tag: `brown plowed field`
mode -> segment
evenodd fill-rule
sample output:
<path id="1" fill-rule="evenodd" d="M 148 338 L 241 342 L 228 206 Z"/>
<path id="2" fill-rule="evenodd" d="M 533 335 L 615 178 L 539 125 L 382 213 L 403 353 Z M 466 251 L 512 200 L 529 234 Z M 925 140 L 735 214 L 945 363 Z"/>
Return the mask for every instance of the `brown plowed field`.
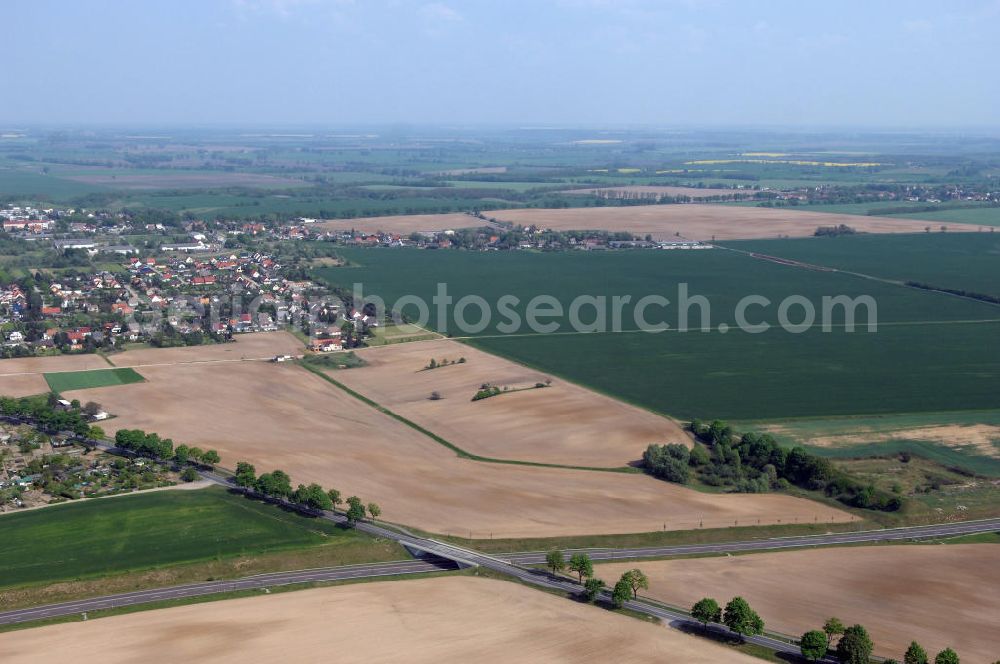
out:
<path id="1" fill-rule="evenodd" d="M 638 567 L 648 575 L 651 588 L 642 594 L 687 608 L 704 596 L 716 598 L 722 605 L 736 594 L 745 598 L 764 619 L 768 628 L 797 636 L 810 629 L 818 629 L 831 616 L 839 617 L 846 625 L 862 623 L 875 641 L 875 654 L 900 659 L 912 639 L 921 643 L 931 656 L 948 646 L 956 650 L 965 664 L 984 664 L 995 661 L 1000 648 L 1000 546 L 995 544 L 966 544 L 958 545 L 905 545 L 820 549 L 712 558 L 597 565 L 596 574 L 611 584 L 627 569 Z"/>
<path id="2" fill-rule="evenodd" d="M 689 442 L 688 436 L 674 421 L 561 380 L 554 380 L 547 388 L 532 387 L 547 380 L 547 375 L 449 339 L 416 343 L 400 344 L 356 351 L 369 365 L 331 374 L 337 380 L 469 452 L 481 456 L 579 466 L 620 467 L 641 458 L 643 450 L 651 443 Z M 484 383 L 521 390 L 477 401 L 470 401 Z M 468 361 L 424 370 L 431 359 L 456 361 L 463 357 Z M 431 392 L 439 392 L 440 400 L 430 400 Z"/>
<path id="3" fill-rule="evenodd" d="M 135 367 L 160 364 L 191 363 L 270 359 L 277 355 L 301 355 L 304 351 L 303 343 L 287 332 L 272 332 L 236 335 L 233 343 L 211 344 L 200 346 L 165 348 L 151 348 L 131 350 L 109 356 L 114 365 L 118 367 Z"/>
<path id="4" fill-rule="evenodd" d="M 487 222 L 463 213 L 449 213 L 445 214 L 429 214 L 386 216 L 323 221 L 312 227 L 329 232 L 357 230 L 370 233 L 382 232 L 406 236 L 414 232 L 431 232 L 488 226 Z"/>
<path id="5" fill-rule="evenodd" d="M 294 482 L 315 482 L 380 503 L 384 518 L 434 532 L 476 537 L 534 537 L 598 533 L 625 533 L 764 523 L 848 520 L 848 514 L 811 501 L 780 495 L 723 495 L 702 493 L 637 474 L 543 468 L 479 462 L 461 458 L 427 436 L 365 404 L 299 366 L 258 361 L 189 361 L 186 353 L 170 353 L 172 364 L 151 353 L 141 370 L 146 382 L 71 392 L 66 397 L 97 401 L 117 417 L 104 423 L 105 429 L 138 428 L 172 438 L 176 442 L 219 450 L 225 467 L 233 468 L 239 459 L 254 462 L 259 472 L 280 468 L 290 473 Z M 184 350 L 196 357 L 207 349 L 193 348 Z"/>
<path id="6" fill-rule="evenodd" d="M 44 357 L 1 359 L 0 364 L 0 395 L 15 397 L 28 396 L 48 392 L 49 388 L 43 374 L 47 373 L 67 371 L 80 371 L 110 368 L 106 361 L 96 354 L 67 355 Z"/>
<path id="7" fill-rule="evenodd" d="M 616 207 L 549 209 L 518 209 L 490 211 L 488 217 L 526 226 L 531 225 L 558 230 L 592 230 L 625 231 L 638 235 L 651 234 L 654 238 L 664 240 L 683 238 L 693 240 L 710 241 L 714 236 L 717 240 L 812 236 L 818 227 L 845 224 L 861 232 L 874 233 L 923 233 L 928 225 L 940 225 L 927 221 L 804 211 L 788 209 L 700 204 L 675 204 Z M 948 223 L 949 232 L 978 231 L 978 226 Z"/>
<path id="8" fill-rule="evenodd" d="M 685 196 L 697 199 L 718 196 L 731 196 L 738 195 L 751 197 L 755 194 L 754 190 L 722 188 L 705 188 L 674 186 L 648 185 L 632 185 L 633 186 L 597 187 L 566 190 L 560 193 L 586 195 L 599 195 L 612 198 L 632 195 L 647 196 L 669 196 L 674 197 Z"/>
<path id="9" fill-rule="evenodd" d="M 269 661 L 358 663 L 395 662 L 438 664 L 445 662 L 510 663 L 612 661 L 620 663 L 753 664 L 760 661 L 700 638 L 502 581 L 467 577 L 454 577 L 357 584 L 190 605 L 0 634 L 0 647 L 11 662 L 73 662 L 77 664 L 115 664 L 129 662 L 265 662 Z"/>

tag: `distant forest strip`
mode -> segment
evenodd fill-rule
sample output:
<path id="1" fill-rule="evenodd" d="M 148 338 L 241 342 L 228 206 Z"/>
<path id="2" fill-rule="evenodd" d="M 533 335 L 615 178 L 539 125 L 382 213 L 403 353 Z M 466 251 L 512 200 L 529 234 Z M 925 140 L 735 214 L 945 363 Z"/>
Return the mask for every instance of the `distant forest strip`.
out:
<path id="1" fill-rule="evenodd" d="M 960 289 L 955 289 L 943 287 L 915 281 L 906 281 L 904 285 L 914 288 L 931 291 L 941 292 L 994 304 L 1000 304 L 1000 296 L 986 294 Z"/>

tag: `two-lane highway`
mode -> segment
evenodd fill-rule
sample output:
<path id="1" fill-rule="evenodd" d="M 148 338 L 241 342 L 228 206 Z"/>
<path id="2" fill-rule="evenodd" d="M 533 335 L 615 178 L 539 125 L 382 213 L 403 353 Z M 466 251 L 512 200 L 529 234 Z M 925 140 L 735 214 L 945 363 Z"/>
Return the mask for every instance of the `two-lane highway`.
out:
<path id="1" fill-rule="evenodd" d="M 885 542 L 894 542 L 943 538 L 987 532 L 1000 532 L 1000 518 L 888 529 L 752 540 L 712 544 L 678 545 L 623 549 L 619 548 L 596 548 L 571 550 L 567 553 L 585 552 L 594 560 L 618 560 L 632 558 L 649 558 L 688 555 L 717 554 L 759 551 L 771 551 L 783 549 Z M 503 556 L 516 564 L 540 564 L 544 562 L 545 552 L 524 552 Z"/>
<path id="2" fill-rule="evenodd" d="M 221 580 L 124 593 L 4 612 L 0 614 L 0 625 L 18 623 L 149 603 L 248 590 L 259 590 L 287 585 L 339 581 L 366 578 L 415 574 L 455 570 L 459 566 L 447 559 L 429 557 L 419 559 L 373 564 L 365 564 L 328 568 L 322 568 L 262 574 L 230 580 Z"/>
<path id="3" fill-rule="evenodd" d="M 526 567 L 544 562 L 545 552 L 527 552 L 491 555 L 371 522 L 352 524 L 359 530 L 375 537 L 393 540 L 409 550 L 417 558 L 408 561 L 272 573 L 225 581 L 217 581 L 141 591 L 11 611 L 0 613 L 0 624 L 12 624 L 111 608 L 221 593 L 286 585 L 433 572 L 473 566 L 491 570 L 520 580 L 528 585 L 570 594 L 580 593 L 580 586 L 568 579 L 551 575 L 542 570 Z M 698 544 L 627 548 L 600 548 L 572 550 L 585 552 L 594 560 L 620 560 L 703 554 L 715 554 L 942 538 L 969 534 L 1000 531 L 1000 518 L 933 525 L 709 544 Z M 669 626 L 679 629 L 693 625 L 691 619 L 683 613 L 641 598 L 625 603 L 627 608 L 659 619 Z M 747 638 L 750 642 L 782 652 L 798 654 L 798 645 L 767 636 Z M 204 478 L 228 488 L 236 488 L 229 479 L 215 472 L 201 472 Z M 335 523 L 347 525 L 347 518 L 342 514 L 329 511 L 315 514 Z"/>

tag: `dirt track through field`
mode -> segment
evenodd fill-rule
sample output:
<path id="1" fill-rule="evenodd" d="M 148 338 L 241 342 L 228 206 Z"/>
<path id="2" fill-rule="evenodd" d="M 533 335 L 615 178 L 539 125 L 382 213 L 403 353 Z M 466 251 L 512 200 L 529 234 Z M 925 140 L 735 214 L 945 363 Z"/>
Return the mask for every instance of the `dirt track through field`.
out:
<path id="1" fill-rule="evenodd" d="M 343 663 L 400 662 L 438 664 L 445 662 L 560 662 L 611 661 L 623 663 L 752 664 L 760 661 L 690 635 L 502 581 L 468 577 L 452 577 L 347 585 L 186 606 L 0 634 L 0 648 L 11 661 L 92 664 L 173 661 L 177 662 L 328 661 Z"/>
<path id="2" fill-rule="evenodd" d="M 779 208 L 701 204 L 675 204 L 614 207 L 549 209 L 518 209 L 490 211 L 488 217 L 525 226 L 531 225 L 558 230 L 592 230 L 625 231 L 638 235 L 650 234 L 658 240 L 682 239 L 710 241 L 714 238 L 720 240 L 812 236 L 818 227 L 845 224 L 861 232 L 874 233 L 923 233 L 928 226 L 934 229 L 941 225 L 919 220 L 825 213 Z M 978 231 L 979 226 L 947 223 L 949 232 Z"/>
<path id="3" fill-rule="evenodd" d="M 768 553 L 730 557 L 597 565 L 596 574 L 611 584 L 627 569 L 638 567 L 649 576 L 651 588 L 643 594 L 687 609 L 703 596 L 714 597 L 722 605 L 736 594 L 743 597 L 756 609 L 770 629 L 797 636 L 810 629 L 819 629 L 828 617 L 837 616 L 846 624 L 864 624 L 876 644 L 875 654 L 900 659 L 912 639 L 920 642 L 931 655 L 949 646 L 955 648 L 964 664 L 984 664 L 995 661 L 1000 648 L 1000 544 L 934 545 L 930 544 L 839 548 Z"/>
<path id="4" fill-rule="evenodd" d="M 155 362 L 157 353 L 148 353 L 141 366 L 146 382 L 71 392 L 66 397 L 96 401 L 118 417 L 105 423 L 105 429 L 138 428 L 172 438 L 176 442 L 219 450 L 225 467 L 233 468 L 239 459 L 254 462 L 259 472 L 280 468 L 290 473 L 294 482 L 316 482 L 381 504 L 385 519 L 435 532 L 480 538 L 639 532 L 736 525 L 847 520 L 848 514 L 811 501 L 780 495 L 725 495 L 701 493 L 638 474 L 556 469 L 486 463 L 463 459 L 422 433 L 375 410 L 296 364 L 257 361 L 188 362 L 186 353 L 169 353 L 173 364 Z M 192 348 L 190 355 L 204 357 L 206 349 Z"/>
<path id="5" fill-rule="evenodd" d="M 368 366 L 330 374 L 337 380 L 382 405 L 432 431 L 469 452 L 481 456 L 577 466 L 620 467 L 640 459 L 644 449 L 651 443 L 690 443 L 687 435 L 674 421 L 588 390 L 563 380 L 553 380 L 547 387 L 535 388 L 537 384 L 552 380 L 545 374 L 454 341 L 439 341 L 401 344 L 356 351 Z M 520 390 L 473 402 L 472 397 L 486 383 Z M 430 360 L 455 362 L 464 357 L 465 362 L 426 370 Z M 441 399 L 429 399 L 435 391 Z"/>

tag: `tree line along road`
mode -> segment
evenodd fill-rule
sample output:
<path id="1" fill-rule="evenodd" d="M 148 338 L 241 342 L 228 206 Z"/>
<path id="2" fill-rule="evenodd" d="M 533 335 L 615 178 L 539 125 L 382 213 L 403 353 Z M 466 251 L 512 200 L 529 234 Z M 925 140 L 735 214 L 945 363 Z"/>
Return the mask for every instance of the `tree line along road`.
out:
<path id="1" fill-rule="evenodd" d="M 385 526 L 370 522 L 348 523 L 347 516 L 331 511 L 311 511 L 314 515 L 342 525 L 350 525 L 366 534 L 395 541 L 408 550 L 415 559 L 388 563 L 367 564 L 272 573 L 221 581 L 216 581 L 146 590 L 9 611 L 0 613 L 0 626 L 162 601 L 281 586 L 448 571 L 478 566 L 517 579 L 529 585 L 572 595 L 580 593 L 580 586 L 570 580 L 527 566 L 545 563 L 545 551 L 492 555 L 410 533 L 403 528 Z M 623 548 L 573 549 L 567 553 L 585 552 L 594 560 L 622 560 L 698 554 L 715 554 L 928 539 L 1000 531 L 1000 518 L 855 532 L 740 541 L 726 543 Z M 687 614 L 642 599 L 625 602 L 625 608 L 659 619 L 674 628 L 681 629 L 695 624 Z M 799 654 L 799 644 L 764 635 L 747 637 L 746 641 L 784 653 Z M 234 485 L 231 479 L 214 471 L 200 470 L 203 479 L 233 490 L 251 493 Z M 101 441 L 89 442 L 110 452 L 130 454 Z M 712 629 L 726 629 L 713 624 Z"/>
<path id="2" fill-rule="evenodd" d="M 415 556 L 413 560 L 271 573 L 222 581 L 215 581 L 132 592 L 16 610 L 0 613 L 0 626 L 162 601 L 281 586 L 451 571 L 461 568 L 479 567 L 516 578 L 529 585 L 568 594 L 579 594 L 581 586 L 571 581 L 528 566 L 545 563 L 545 551 L 491 555 L 371 522 L 359 522 L 352 526 L 370 535 L 396 541 Z M 919 540 L 1000 531 L 1000 518 L 855 532 L 742 541 L 712 544 L 678 545 L 635 548 L 598 548 L 569 550 L 568 553 L 585 552 L 594 560 L 619 560 L 702 554 L 768 551 L 792 548 Z M 694 623 L 686 614 L 640 598 L 626 602 L 625 608 L 657 618 L 678 630 Z M 798 644 L 767 636 L 747 637 L 747 641 L 781 652 L 798 654 Z M 214 472 L 202 471 L 202 477 L 214 483 L 235 489 L 229 478 Z M 338 524 L 349 525 L 345 516 L 334 512 L 323 512 L 316 515 Z"/>

